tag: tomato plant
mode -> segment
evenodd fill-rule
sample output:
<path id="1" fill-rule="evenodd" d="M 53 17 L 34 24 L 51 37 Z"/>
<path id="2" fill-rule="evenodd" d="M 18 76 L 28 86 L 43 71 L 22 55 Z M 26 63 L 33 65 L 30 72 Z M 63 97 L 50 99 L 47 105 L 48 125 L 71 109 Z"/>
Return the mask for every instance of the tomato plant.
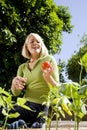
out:
<path id="1" fill-rule="evenodd" d="M 15 105 L 18 105 L 28 110 L 31 110 L 32 111 L 30 108 L 25 105 L 25 102 L 28 101 L 24 98 L 19 98 L 21 97 L 17 98 L 17 102 L 13 101 L 13 97 L 12 99 L 13 95 L 12 94 L 6 91 L 2 88 L 0 86 L 0 107 L 3 108 L 2 111 L 2 113 L 5 117 L 4 123 L 2 120 L 1 123 L 0 130 L 4 130 L 5 128 L 8 129 L 5 127 L 10 127 L 10 124 L 7 123 L 8 118 L 17 118 L 20 114 L 17 112 L 13 113 L 9 112 L 12 110 L 10 109 L 13 109 Z"/>

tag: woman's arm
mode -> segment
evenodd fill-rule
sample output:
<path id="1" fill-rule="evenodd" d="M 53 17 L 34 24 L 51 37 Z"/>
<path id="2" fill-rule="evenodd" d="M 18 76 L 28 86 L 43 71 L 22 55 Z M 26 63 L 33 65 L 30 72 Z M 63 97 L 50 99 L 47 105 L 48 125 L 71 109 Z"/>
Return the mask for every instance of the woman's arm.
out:
<path id="1" fill-rule="evenodd" d="M 43 76 L 45 80 L 47 83 L 52 85 L 53 86 L 58 86 L 58 82 L 54 80 L 55 79 L 51 76 L 53 75 L 46 74 L 49 72 L 43 72 Z"/>

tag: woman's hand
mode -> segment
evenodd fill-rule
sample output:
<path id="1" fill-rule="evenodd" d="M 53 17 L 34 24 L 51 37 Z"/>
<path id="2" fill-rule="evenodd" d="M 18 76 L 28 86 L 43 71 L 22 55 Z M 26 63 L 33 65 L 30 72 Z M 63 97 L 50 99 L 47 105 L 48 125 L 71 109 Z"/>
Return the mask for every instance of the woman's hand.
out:
<path id="1" fill-rule="evenodd" d="M 15 90 L 20 90 L 24 89 L 24 88 L 26 84 L 26 78 L 25 78 L 18 76 L 14 78 L 12 82 L 12 88 Z"/>
<path id="2" fill-rule="evenodd" d="M 49 78 L 53 73 L 53 69 L 54 71 L 53 67 L 51 68 L 46 68 L 45 70 L 43 69 L 42 68 L 43 76 L 47 78 L 48 77 Z"/>
<path id="3" fill-rule="evenodd" d="M 53 86 L 57 86 L 58 84 L 54 79 L 52 76 L 53 72 L 54 72 L 54 68 L 52 64 L 53 63 L 48 62 L 50 61 L 44 61 L 46 62 L 42 63 L 42 67 L 43 77 L 45 81 L 49 84 L 49 83 Z"/>
<path id="4" fill-rule="evenodd" d="M 52 64 L 48 61 L 46 61 L 42 63 L 42 68 L 43 76 L 47 78 L 48 77 L 50 77 L 53 73 L 54 69 Z"/>

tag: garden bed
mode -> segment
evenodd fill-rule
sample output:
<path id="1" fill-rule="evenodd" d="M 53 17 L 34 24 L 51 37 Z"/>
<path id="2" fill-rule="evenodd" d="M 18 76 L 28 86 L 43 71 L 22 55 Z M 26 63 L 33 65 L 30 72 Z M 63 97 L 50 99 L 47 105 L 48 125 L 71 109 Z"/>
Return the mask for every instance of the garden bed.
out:
<path id="1" fill-rule="evenodd" d="M 74 123 L 76 122 L 72 121 L 59 121 L 58 127 L 59 129 L 57 130 L 74 130 Z M 81 123 L 80 121 L 79 130 L 87 130 L 87 121 L 82 121 Z M 51 130 L 56 130 L 56 127 L 55 129 L 56 125 L 56 122 L 54 121 L 52 121 L 51 128 Z"/>

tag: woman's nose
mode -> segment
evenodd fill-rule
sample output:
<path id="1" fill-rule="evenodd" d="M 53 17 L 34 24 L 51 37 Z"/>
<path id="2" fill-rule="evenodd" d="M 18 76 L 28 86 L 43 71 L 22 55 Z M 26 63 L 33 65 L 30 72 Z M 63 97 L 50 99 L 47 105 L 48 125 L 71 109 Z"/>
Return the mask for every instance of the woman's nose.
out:
<path id="1" fill-rule="evenodd" d="M 37 44 L 37 41 L 34 41 L 33 43 L 34 45 Z"/>

